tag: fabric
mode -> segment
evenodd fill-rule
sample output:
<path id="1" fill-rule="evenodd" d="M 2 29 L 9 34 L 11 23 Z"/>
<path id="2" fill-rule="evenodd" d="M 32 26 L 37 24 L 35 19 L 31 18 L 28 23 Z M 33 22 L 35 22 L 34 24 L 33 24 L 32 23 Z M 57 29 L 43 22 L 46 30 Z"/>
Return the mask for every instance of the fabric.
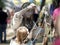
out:
<path id="1" fill-rule="evenodd" d="M 0 24 L 7 24 L 7 18 L 8 16 L 6 15 L 8 14 L 0 10 Z"/>
<path id="2" fill-rule="evenodd" d="M 55 8 L 53 15 L 53 20 L 56 20 L 58 16 L 59 14 L 60 16 L 60 7 L 56 9 Z"/>
<path id="3" fill-rule="evenodd" d="M 59 38 L 55 39 L 55 41 L 53 43 L 53 45 L 60 45 L 60 38 Z"/>
<path id="4" fill-rule="evenodd" d="M 11 40 L 10 45 L 19 45 L 21 44 L 17 43 L 13 40 Z"/>
<path id="5" fill-rule="evenodd" d="M 53 16 L 53 21 L 56 23 L 57 18 L 60 14 L 60 6 L 58 9 L 57 7 L 54 11 Z M 60 38 L 56 38 L 54 42 L 53 41 L 53 45 L 60 45 Z"/>
<path id="6" fill-rule="evenodd" d="M 53 15 L 54 8 L 53 4 L 51 4 L 50 9 L 50 15 Z"/>
<path id="7" fill-rule="evenodd" d="M 2 42 L 3 40 L 2 41 L 3 35 L 4 32 L 4 42 L 6 42 L 6 29 L 7 25 L 5 24 L 1 25 L 0 23 L 0 42 Z"/>
<path id="8" fill-rule="evenodd" d="M 20 11 L 15 13 L 12 20 L 13 21 L 12 24 L 13 22 L 12 28 L 15 29 L 16 29 L 21 25 L 23 17 L 22 15 L 24 15 L 28 9 L 26 8 Z"/>
<path id="9" fill-rule="evenodd" d="M 10 45 L 31 45 L 32 42 L 30 40 L 29 42 L 24 44 L 24 43 L 21 44 L 16 42 L 16 41 L 12 39 L 10 43 Z"/>

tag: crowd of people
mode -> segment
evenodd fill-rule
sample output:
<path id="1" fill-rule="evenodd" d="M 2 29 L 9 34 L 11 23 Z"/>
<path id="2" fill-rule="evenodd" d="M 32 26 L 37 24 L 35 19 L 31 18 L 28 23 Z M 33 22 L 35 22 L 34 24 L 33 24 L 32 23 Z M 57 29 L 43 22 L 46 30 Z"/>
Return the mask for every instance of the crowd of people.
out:
<path id="1" fill-rule="evenodd" d="M 7 42 L 6 39 L 6 33 L 7 25 L 9 25 L 8 29 L 9 28 L 12 28 L 15 32 L 15 37 L 12 38 L 10 42 L 10 45 L 35 45 L 36 41 L 40 39 L 42 36 L 43 38 L 43 42 L 42 40 L 43 45 L 48 45 L 48 37 L 49 39 L 48 35 L 52 33 L 50 32 L 54 33 L 51 35 L 53 35 L 52 39 L 53 37 L 52 41 L 53 39 L 52 44 L 53 45 L 60 45 L 60 31 L 59 33 L 60 29 L 59 26 L 60 28 L 60 0 L 52 0 L 52 4 L 45 4 L 46 0 L 42 0 L 40 7 L 40 11 L 38 11 L 37 7 L 38 6 L 33 3 L 27 2 L 23 4 L 20 11 L 15 12 L 15 10 L 14 9 L 10 10 L 7 10 L 7 12 L 4 12 L 0 6 L 0 43 L 4 43 L 2 42 L 6 43 Z M 4 33 L 4 41 L 3 38 L 3 31 Z"/>

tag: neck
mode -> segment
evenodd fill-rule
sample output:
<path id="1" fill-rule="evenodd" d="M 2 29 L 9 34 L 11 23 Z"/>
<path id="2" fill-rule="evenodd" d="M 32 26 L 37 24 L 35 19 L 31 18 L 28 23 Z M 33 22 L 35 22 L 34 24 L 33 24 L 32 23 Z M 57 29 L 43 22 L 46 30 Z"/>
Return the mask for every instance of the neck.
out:
<path id="1" fill-rule="evenodd" d="M 21 41 L 17 38 L 19 37 L 16 37 L 15 40 L 17 43 L 22 43 L 24 41 Z"/>
<path id="2" fill-rule="evenodd" d="M 19 39 L 16 37 L 15 40 L 17 43 L 20 43 Z"/>

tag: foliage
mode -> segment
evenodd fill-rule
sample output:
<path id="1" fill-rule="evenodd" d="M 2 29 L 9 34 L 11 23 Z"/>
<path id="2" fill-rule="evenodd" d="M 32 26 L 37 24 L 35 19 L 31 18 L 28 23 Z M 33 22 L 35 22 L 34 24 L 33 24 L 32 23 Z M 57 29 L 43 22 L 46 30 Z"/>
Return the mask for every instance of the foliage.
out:
<path id="1" fill-rule="evenodd" d="M 1 0 L 0 1 L 0 7 L 4 8 L 4 6 L 5 6 L 3 1 Z"/>
<path id="2" fill-rule="evenodd" d="M 34 2 L 36 5 L 40 5 L 40 2 L 36 2 L 36 0 L 34 0 L 33 4 Z"/>

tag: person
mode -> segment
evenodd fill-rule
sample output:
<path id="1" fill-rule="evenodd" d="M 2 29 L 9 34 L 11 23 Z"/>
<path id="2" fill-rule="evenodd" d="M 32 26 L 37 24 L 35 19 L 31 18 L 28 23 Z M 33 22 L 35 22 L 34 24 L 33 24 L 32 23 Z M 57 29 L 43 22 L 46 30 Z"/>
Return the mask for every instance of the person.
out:
<path id="1" fill-rule="evenodd" d="M 44 20 L 43 22 L 45 15 L 43 13 L 45 9 L 45 4 L 46 0 L 42 0 L 40 7 L 40 12 L 39 16 L 40 20 L 40 26 L 43 27 L 44 27 L 44 23 L 43 25 Z"/>
<path id="2" fill-rule="evenodd" d="M 58 7 L 57 5 L 57 7 L 54 11 L 53 15 L 53 19 L 55 30 L 55 34 L 54 32 L 55 39 L 53 43 L 53 45 L 60 45 L 59 41 L 60 43 L 60 31 L 59 33 L 60 29 L 59 26 L 60 28 L 59 24 L 60 26 L 60 0 L 57 0 Z"/>
<path id="3" fill-rule="evenodd" d="M 57 7 L 56 1 L 57 2 L 56 0 L 52 0 L 52 4 L 50 6 L 50 14 L 52 17 L 54 10 L 54 9 L 58 8 Z"/>
<path id="4" fill-rule="evenodd" d="M 37 22 L 39 16 L 38 11 L 36 6 L 35 5 L 33 16 L 35 22 Z"/>
<path id="5" fill-rule="evenodd" d="M 45 4 L 45 1 L 47 0 L 42 0 L 41 3 L 40 10 L 40 12 Z"/>
<path id="6" fill-rule="evenodd" d="M 58 16 L 59 14 L 60 16 L 60 0 L 57 0 L 58 7 L 54 10 L 53 15 L 53 19 L 54 25 L 55 27 L 56 20 Z"/>
<path id="7" fill-rule="evenodd" d="M 7 8 L 7 16 L 8 14 L 7 21 L 7 26 L 10 27 L 10 19 L 11 15 L 10 17 L 10 12 Z"/>
<path id="8" fill-rule="evenodd" d="M 53 13 L 54 11 L 57 7 L 57 2 L 56 4 L 57 1 L 56 0 L 52 0 L 52 4 L 50 5 L 50 9 L 51 21 L 51 29 L 53 32 L 54 27 L 53 20 L 52 16 L 53 18 Z"/>
<path id="9" fill-rule="evenodd" d="M 5 42 L 6 42 L 6 34 L 7 22 L 7 16 L 8 18 L 7 13 L 3 12 L 1 6 L 0 8 L 0 43 Z M 3 42 L 3 38 L 2 40 L 3 36 L 2 32 L 4 32 L 4 40 Z"/>
<path id="10" fill-rule="evenodd" d="M 55 38 L 53 42 L 53 45 L 60 45 L 60 15 L 59 15 L 56 20 L 56 25 L 55 29 L 54 38 Z"/>
<path id="11" fill-rule="evenodd" d="M 28 29 L 26 27 L 22 26 L 18 28 L 16 32 L 16 38 L 11 40 L 10 43 L 10 45 L 26 45 L 28 43 L 24 43 L 28 40 L 26 40 L 29 33 Z"/>
<path id="12" fill-rule="evenodd" d="M 33 21 L 36 22 L 37 22 L 38 16 L 38 11 L 36 5 L 33 3 L 29 4 L 31 3 L 27 2 L 22 5 L 22 9 L 23 9 L 29 5 L 32 5 L 30 6 L 34 5 L 34 7 L 26 12 L 24 16 L 23 14 L 23 22 L 24 26 L 26 26 L 30 31 L 32 29 L 33 25 Z M 25 24 L 24 22 L 25 20 Z M 29 14 L 29 15 L 28 16 L 28 14 Z"/>
<path id="13" fill-rule="evenodd" d="M 32 4 L 30 4 L 30 5 L 21 10 L 20 11 L 15 13 L 13 17 L 13 28 L 15 31 L 19 26 L 23 25 L 21 23 L 24 23 L 23 26 L 26 26 L 29 30 L 31 26 L 29 24 L 25 24 L 27 22 L 26 20 L 28 20 L 29 23 L 30 23 L 31 20 L 33 20 L 32 16 L 33 17 L 32 15 L 34 11 L 33 10 L 37 6 L 35 4 L 32 3 Z M 29 20 L 31 16 L 31 20 Z M 29 12 L 29 15 L 28 15 Z M 27 19 L 25 20 L 25 19 Z M 36 10 L 35 10 L 36 11 Z M 24 19 L 24 20 L 23 19 Z M 23 21 L 22 21 L 23 20 Z M 32 24 L 33 25 L 33 24 Z M 28 27 L 29 27 L 29 28 Z"/>

